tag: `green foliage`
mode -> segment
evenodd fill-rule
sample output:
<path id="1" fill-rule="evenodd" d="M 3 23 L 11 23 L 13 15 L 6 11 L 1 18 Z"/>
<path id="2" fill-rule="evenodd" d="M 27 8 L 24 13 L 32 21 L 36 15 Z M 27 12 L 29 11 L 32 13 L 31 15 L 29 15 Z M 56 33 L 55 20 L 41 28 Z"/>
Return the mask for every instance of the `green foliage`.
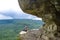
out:
<path id="1" fill-rule="evenodd" d="M 17 40 L 22 40 L 22 38 L 18 36 L 20 36 L 19 34 L 16 39 Z"/>
<path id="2" fill-rule="evenodd" d="M 24 27 L 26 25 L 31 29 L 35 28 L 39 28 L 42 24 L 42 22 L 38 20 L 39 21 L 33 20 L 26 20 L 20 19 L 22 20 L 15 20 L 11 22 L 13 23 L 10 23 L 0 24 L 0 40 L 17 40 L 18 38 L 17 36 L 19 33 Z M 7 19 L 7 21 L 8 21 L 8 20 Z M 19 38 L 19 39 L 20 39 L 21 38 Z"/>

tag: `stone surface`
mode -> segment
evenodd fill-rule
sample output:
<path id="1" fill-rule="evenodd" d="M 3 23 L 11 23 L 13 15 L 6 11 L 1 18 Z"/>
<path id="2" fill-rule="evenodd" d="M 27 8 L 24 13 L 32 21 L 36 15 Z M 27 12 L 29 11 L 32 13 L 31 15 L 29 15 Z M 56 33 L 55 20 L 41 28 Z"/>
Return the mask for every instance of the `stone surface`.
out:
<path id="1" fill-rule="evenodd" d="M 35 36 L 31 38 L 29 36 L 33 36 L 34 35 L 34 33 L 32 35 L 31 32 L 29 32 L 26 34 L 27 35 L 29 34 L 30 35 L 24 38 L 27 38 L 26 40 L 28 39 L 28 40 L 32 40 L 32 38 L 34 38 L 34 40 L 37 40 L 37 38 L 38 38 L 38 40 L 60 40 L 59 38 L 60 38 L 60 35 L 59 34 L 60 34 L 60 12 L 58 12 L 54 4 L 54 0 L 52 1 L 52 0 L 18 0 L 19 4 L 21 8 L 25 12 L 29 14 L 31 14 L 36 16 L 42 18 L 45 23 L 42 28 L 39 30 L 39 32 L 36 33 L 36 35 L 38 35 L 38 33 L 39 33 L 39 36 L 35 39 Z M 42 34 L 41 38 L 39 38 L 40 34 Z M 40 31 L 43 31 L 43 32 L 40 32 Z M 33 31 L 34 32 L 34 31 Z M 28 38 L 27 37 L 28 37 Z M 29 39 L 28 38 L 29 38 Z M 25 40 L 25 39 L 24 40 Z"/>
<path id="2" fill-rule="evenodd" d="M 39 30 L 30 30 L 25 34 L 20 34 L 20 38 L 22 38 L 22 40 L 56 40 L 56 39 L 53 34 L 54 33 L 46 32 L 45 31 L 43 28 Z"/>

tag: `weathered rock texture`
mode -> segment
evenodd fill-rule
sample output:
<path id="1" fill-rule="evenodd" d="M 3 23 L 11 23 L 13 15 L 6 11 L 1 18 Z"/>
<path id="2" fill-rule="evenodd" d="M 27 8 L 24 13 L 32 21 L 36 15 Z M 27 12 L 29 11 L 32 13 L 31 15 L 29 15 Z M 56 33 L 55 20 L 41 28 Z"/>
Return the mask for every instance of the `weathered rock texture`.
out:
<path id="1" fill-rule="evenodd" d="M 21 8 L 25 12 L 29 14 L 31 14 L 36 16 L 42 18 L 45 23 L 45 24 L 43 25 L 42 29 L 39 30 L 39 32 L 36 33 L 36 35 L 39 35 L 39 36 L 37 36 L 38 40 L 60 40 L 59 38 L 60 38 L 60 35 L 59 34 L 60 34 L 60 12 L 58 12 L 56 8 L 54 3 L 55 3 L 55 0 L 18 0 L 19 4 Z M 30 39 L 28 37 L 31 35 L 32 36 L 35 34 L 33 33 L 33 35 L 31 34 L 31 32 L 28 32 L 27 34 L 26 33 L 24 37 L 27 38 L 26 40 L 37 40 L 37 39 L 34 39 L 34 37 L 31 37 Z M 29 34 L 29 36 L 25 37 L 27 35 Z M 40 31 L 43 31 L 43 32 L 40 32 Z M 41 36 L 41 38 L 38 37 Z M 40 34 L 42 34 L 42 36 Z M 41 39 L 43 37 L 43 39 Z M 31 39 L 31 38 L 33 38 L 33 39 Z M 46 39 L 44 39 L 45 37 Z M 39 33 L 39 34 L 38 34 Z M 25 40 L 25 39 L 24 40 Z"/>

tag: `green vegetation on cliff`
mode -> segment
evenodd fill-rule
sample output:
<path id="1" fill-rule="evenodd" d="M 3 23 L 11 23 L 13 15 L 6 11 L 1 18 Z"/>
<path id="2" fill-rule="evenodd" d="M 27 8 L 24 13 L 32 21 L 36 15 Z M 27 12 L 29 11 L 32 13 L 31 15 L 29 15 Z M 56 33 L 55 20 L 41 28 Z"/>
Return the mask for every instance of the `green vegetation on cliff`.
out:
<path id="1" fill-rule="evenodd" d="M 38 20 L 33 20 L 29 19 L 31 20 L 25 19 L 18 19 L 16 20 L 0 20 L 0 40 L 16 40 L 17 38 L 17 36 L 19 33 L 24 27 L 26 24 L 31 30 L 33 28 L 38 28 L 43 24 L 42 21 Z M 36 27 L 36 26 L 37 26 L 38 27 Z"/>

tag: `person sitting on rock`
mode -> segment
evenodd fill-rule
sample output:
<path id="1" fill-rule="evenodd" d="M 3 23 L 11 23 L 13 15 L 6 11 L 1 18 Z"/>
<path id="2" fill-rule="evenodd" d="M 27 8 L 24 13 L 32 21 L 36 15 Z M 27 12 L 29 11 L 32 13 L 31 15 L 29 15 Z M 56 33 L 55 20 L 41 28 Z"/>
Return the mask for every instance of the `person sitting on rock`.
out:
<path id="1" fill-rule="evenodd" d="M 25 26 L 23 30 L 21 30 L 27 32 L 28 30 L 28 26 Z"/>
<path id="2" fill-rule="evenodd" d="M 18 34 L 26 34 L 28 30 L 28 26 L 23 27 L 25 28 Z"/>

